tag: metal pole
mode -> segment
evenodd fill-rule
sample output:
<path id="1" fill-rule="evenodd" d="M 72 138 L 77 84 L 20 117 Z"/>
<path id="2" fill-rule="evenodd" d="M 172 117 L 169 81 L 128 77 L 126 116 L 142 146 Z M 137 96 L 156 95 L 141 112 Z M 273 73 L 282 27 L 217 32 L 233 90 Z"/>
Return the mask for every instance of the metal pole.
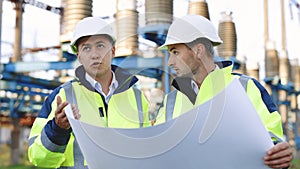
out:
<path id="1" fill-rule="evenodd" d="M 22 44 L 22 23 L 23 5 L 23 1 L 21 0 L 19 0 L 15 2 L 16 17 L 15 34 L 14 52 L 14 57 L 12 59 L 13 62 L 20 61 L 22 60 L 21 56 Z"/>
<path id="2" fill-rule="evenodd" d="M 2 12 L 3 14 L 2 8 L 3 0 L 0 0 L 0 62 L 1 64 L 2 52 L 1 48 L 2 44 Z"/>
<path id="3" fill-rule="evenodd" d="M 269 35 L 268 28 L 269 30 L 268 25 L 268 0 L 264 0 L 264 42 L 265 48 L 266 50 L 267 43 L 269 39 Z"/>
<path id="4" fill-rule="evenodd" d="M 2 9 L 3 0 L 0 0 L 0 63 L 1 65 L 2 55 L 1 47 L 2 45 L 2 33 L 1 35 L 2 31 L 2 12 L 3 14 Z M 1 133 L 2 131 L 0 127 L 0 129 L 0 140 L 1 138 Z"/>
<path id="5" fill-rule="evenodd" d="M 11 112 L 12 120 L 11 142 L 11 156 L 10 163 L 11 165 L 15 165 L 20 163 L 20 153 L 21 155 L 20 148 L 20 131 L 19 118 L 15 116 L 17 110 L 13 108 L 11 108 Z M 22 22 L 23 4 L 23 0 L 16 0 L 15 3 L 16 16 L 15 35 L 14 52 L 14 56 L 12 59 L 13 62 L 19 61 L 23 60 L 21 59 L 22 39 Z"/>
<path id="6" fill-rule="evenodd" d="M 2 8 L 3 0 L 0 0 L 0 65 L 1 63 L 2 57 L 2 53 L 1 49 L 2 45 L 2 33 L 1 35 L 2 31 L 2 12 L 3 14 Z M 2 130 L 0 126 L 0 128 L 0 138 L 1 140 L 1 136 Z M 2 86 L 1 87 L 2 89 Z"/>
<path id="7" fill-rule="evenodd" d="M 284 6 L 284 0 L 281 0 L 281 20 L 282 24 L 281 22 L 282 26 L 282 51 L 286 51 L 286 34 L 285 19 L 285 15 L 284 11 L 285 13 Z"/>

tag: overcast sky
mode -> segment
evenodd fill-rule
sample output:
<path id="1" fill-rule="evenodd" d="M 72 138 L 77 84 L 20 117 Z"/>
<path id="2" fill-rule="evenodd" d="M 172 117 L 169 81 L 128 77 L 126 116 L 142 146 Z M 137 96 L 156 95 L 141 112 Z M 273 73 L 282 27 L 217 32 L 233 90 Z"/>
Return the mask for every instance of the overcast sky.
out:
<path id="1" fill-rule="evenodd" d="M 246 1 L 236 0 L 228 0 L 224 1 L 216 0 L 207 0 L 211 20 L 217 28 L 218 26 L 222 11 L 229 10 L 233 12 L 232 16 L 236 27 L 238 43 L 237 54 L 239 56 L 243 56 L 247 58 L 247 64 L 252 64 L 263 63 L 264 55 L 264 29 L 263 0 L 257 0 Z M 23 43 L 24 47 L 42 47 L 58 45 L 59 43 L 59 15 L 39 9 L 30 5 L 25 5 L 24 19 L 23 24 Z M 300 25 L 298 15 L 298 9 L 293 5 L 290 12 L 289 1 L 285 0 L 285 7 L 286 29 L 288 55 L 290 59 L 299 58 L 300 56 L 300 48 L 299 44 L 300 34 Z M 2 33 L 2 55 L 8 55 L 12 53 L 12 44 L 14 40 L 15 10 L 14 12 L 12 2 L 3 0 Z M 276 48 L 280 54 L 281 50 L 281 17 L 280 0 L 269 0 L 269 36 L 271 40 L 275 41 Z M 111 16 L 115 13 L 116 9 L 114 0 L 94 0 L 93 13 L 94 16 Z M 174 0 L 174 15 L 177 17 L 187 14 L 189 0 Z M 53 6 L 60 6 L 60 0 L 40 0 L 38 1 L 43 2 Z M 138 4 L 142 6 L 145 2 L 142 0 L 138 0 Z M 1 61 L 4 62 L 8 60 L 3 57 Z M 291 12 L 293 15 L 293 19 L 291 19 Z"/>

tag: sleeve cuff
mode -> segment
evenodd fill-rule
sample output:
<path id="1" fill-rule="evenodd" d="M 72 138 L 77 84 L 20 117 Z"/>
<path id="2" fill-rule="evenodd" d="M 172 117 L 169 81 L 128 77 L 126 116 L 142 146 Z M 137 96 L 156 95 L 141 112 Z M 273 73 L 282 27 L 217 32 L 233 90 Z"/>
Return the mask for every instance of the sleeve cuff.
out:
<path id="1" fill-rule="evenodd" d="M 44 128 L 46 136 L 54 143 L 58 145 L 65 145 L 68 143 L 70 136 L 70 132 L 71 134 L 72 130 L 71 128 L 67 130 L 65 129 L 60 128 L 55 122 L 54 117 L 52 120 L 48 121 L 48 122 Z"/>

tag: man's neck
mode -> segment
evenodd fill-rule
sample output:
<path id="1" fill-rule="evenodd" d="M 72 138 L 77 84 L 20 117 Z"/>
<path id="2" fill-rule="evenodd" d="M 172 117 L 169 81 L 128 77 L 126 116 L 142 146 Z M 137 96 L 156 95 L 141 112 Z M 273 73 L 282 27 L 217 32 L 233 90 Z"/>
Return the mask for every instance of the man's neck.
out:
<path id="1" fill-rule="evenodd" d="M 204 80 L 208 75 L 210 73 L 215 70 L 216 66 L 215 64 L 210 64 L 210 65 L 202 69 L 201 69 L 199 73 L 194 75 L 193 78 L 197 84 L 198 86 L 198 88 L 200 88 L 202 83 Z"/>
<path id="2" fill-rule="evenodd" d="M 104 76 L 98 77 L 97 76 L 95 80 L 99 83 L 101 84 L 102 89 L 103 93 L 108 94 L 110 85 L 111 85 L 113 76 L 112 77 L 112 72 L 108 73 Z"/>

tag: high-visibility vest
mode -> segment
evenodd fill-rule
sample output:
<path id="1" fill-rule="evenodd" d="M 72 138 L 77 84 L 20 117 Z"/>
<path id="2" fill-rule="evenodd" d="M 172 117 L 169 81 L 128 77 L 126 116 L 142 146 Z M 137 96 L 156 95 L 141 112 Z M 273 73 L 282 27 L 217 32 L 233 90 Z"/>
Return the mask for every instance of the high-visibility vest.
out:
<path id="1" fill-rule="evenodd" d="M 266 105 L 266 97 L 270 102 L 271 97 L 265 96 L 263 98 L 263 94 L 268 95 L 264 88 L 261 85 L 259 89 L 256 85 L 260 85 L 258 82 L 245 75 L 241 75 L 241 76 L 231 73 L 232 69 L 232 65 L 227 67 L 213 71 L 206 77 L 201 86 L 198 94 L 194 104 L 189 99 L 185 94 L 178 90 L 174 90 L 167 95 L 165 97 L 163 106 L 158 113 L 155 124 L 159 124 L 165 122 L 169 120 L 177 117 L 182 114 L 187 112 L 192 109 L 202 104 L 212 98 L 220 92 L 235 78 L 239 78 L 239 80 L 246 91 L 249 98 L 254 106 L 267 130 L 271 133 L 273 140 L 280 141 L 283 137 L 283 132 L 282 127 L 281 116 L 274 107 L 273 109 L 273 104 Z"/>
<path id="2" fill-rule="evenodd" d="M 80 82 L 74 82 L 63 84 L 57 95 L 61 96 L 63 101 L 67 100 L 71 103 L 77 103 L 81 116 L 80 120 L 93 125 L 104 127 L 129 128 L 138 128 L 152 125 L 149 123 L 148 111 L 148 106 L 147 101 L 140 91 L 133 87 L 130 88 L 122 92 L 112 95 L 107 106 L 103 98 L 99 93 L 89 90 L 80 84 Z M 52 111 L 47 118 L 36 118 L 31 130 L 29 141 L 29 146 L 28 151 L 29 159 L 34 165 L 49 168 L 81 168 L 87 168 L 86 162 L 83 157 L 75 138 L 71 132 L 70 138 L 67 145 L 56 145 L 49 139 L 45 133 L 44 127 L 49 121 L 53 119 L 56 108 L 56 98 L 51 102 Z"/>

